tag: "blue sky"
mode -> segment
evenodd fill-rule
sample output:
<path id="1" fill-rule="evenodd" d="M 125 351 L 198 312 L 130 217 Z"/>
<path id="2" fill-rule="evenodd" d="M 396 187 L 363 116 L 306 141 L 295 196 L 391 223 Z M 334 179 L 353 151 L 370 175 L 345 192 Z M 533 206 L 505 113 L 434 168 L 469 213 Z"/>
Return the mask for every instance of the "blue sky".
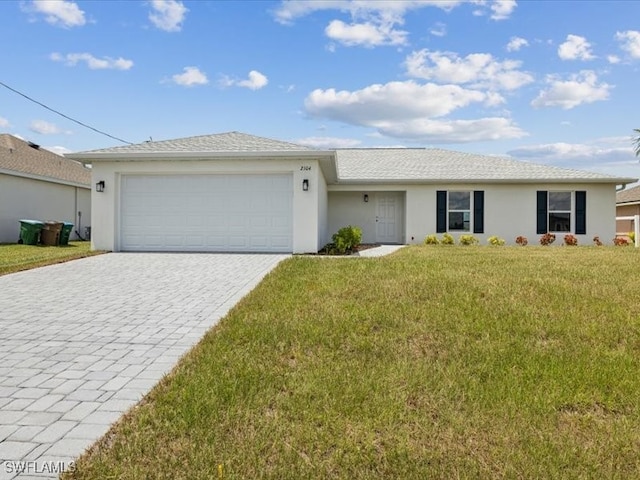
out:
<path id="1" fill-rule="evenodd" d="M 133 143 L 231 131 L 238 131 L 322 148 L 351 147 L 427 146 L 485 154 L 508 155 L 518 159 L 630 177 L 640 177 L 640 165 L 632 150 L 633 128 L 640 128 L 640 1 L 365 1 L 154 1 L 0 1 L 0 82 L 101 131 Z M 88 150 L 122 144 L 59 116 L 0 86 L 0 131 L 14 134 L 58 152 Z"/>

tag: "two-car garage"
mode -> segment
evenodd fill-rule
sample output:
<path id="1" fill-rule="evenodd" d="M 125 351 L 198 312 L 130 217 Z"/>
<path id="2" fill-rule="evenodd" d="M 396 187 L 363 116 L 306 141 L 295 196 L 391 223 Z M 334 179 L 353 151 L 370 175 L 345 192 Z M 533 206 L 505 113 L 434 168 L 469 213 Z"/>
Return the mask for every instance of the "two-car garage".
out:
<path id="1" fill-rule="evenodd" d="M 119 251 L 261 252 L 291 252 L 293 248 L 293 195 L 292 174 L 238 174 L 122 175 L 120 180 Z"/>

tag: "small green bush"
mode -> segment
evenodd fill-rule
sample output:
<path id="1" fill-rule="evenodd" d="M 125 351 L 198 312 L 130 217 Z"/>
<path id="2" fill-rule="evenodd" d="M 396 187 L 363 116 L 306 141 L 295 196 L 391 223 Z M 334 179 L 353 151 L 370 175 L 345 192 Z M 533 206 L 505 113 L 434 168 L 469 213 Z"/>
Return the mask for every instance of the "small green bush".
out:
<path id="1" fill-rule="evenodd" d="M 631 243 L 635 243 L 635 233 L 636 232 L 632 231 L 627 234 L 627 235 Z"/>
<path id="2" fill-rule="evenodd" d="M 505 240 L 504 239 L 497 236 L 492 236 L 488 238 L 488 243 L 493 246 L 502 246 L 505 244 Z"/>
<path id="3" fill-rule="evenodd" d="M 455 243 L 454 239 L 452 235 L 448 233 L 444 233 L 442 238 L 441 243 L 444 245 L 454 245 Z"/>
<path id="4" fill-rule="evenodd" d="M 360 227 L 350 225 L 337 230 L 339 231 L 332 236 L 333 243 L 338 254 L 352 253 L 360 244 L 362 239 L 362 231 Z"/>
<path id="5" fill-rule="evenodd" d="M 470 234 L 464 234 L 459 237 L 459 244 L 462 245 L 474 245 L 479 243 L 479 240 L 472 235 Z"/>
<path id="6" fill-rule="evenodd" d="M 438 245 L 440 242 L 435 234 L 430 234 L 425 237 L 424 242 L 425 245 Z"/>

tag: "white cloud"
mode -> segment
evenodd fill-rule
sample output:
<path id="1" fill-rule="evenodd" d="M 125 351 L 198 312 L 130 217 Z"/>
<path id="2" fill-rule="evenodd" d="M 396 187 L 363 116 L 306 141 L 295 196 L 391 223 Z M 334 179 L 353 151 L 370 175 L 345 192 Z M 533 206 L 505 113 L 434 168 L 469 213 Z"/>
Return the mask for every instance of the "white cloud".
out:
<path id="1" fill-rule="evenodd" d="M 371 47 L 385 45 L 406 45 L 408 32 L 393 29 L 393 24 L 389 23 L 371 23 L 373 22 L 347 24 L 339 20 L 334 20 L 325 28 L 325 34 L 331 39 L 348 46 L 354 46 L 361 45 L 367 47 Z"/>
<path id="2" fill-rule="evenodd" d="M 611 86 L 605 83 L 598 83 L 598 79 L 596 73 L 590 70 L 586 70 L 576 74 L 572 74 L 568 80 L 563 80 L 553 74 L 547 77 L 546 82 L 549 86 L 548 89 L 540 91 L 539 95 L 530 103 L 534 108 L 546 107 L 559 107 L 563 109 L 571 109 L 582 104 L 605 100 L 609 97 Z"/>
<path id="3" fill-rule="evenodd" d="M 402 16 L 408 11 L 428 7 L 435 7 L 448 11 L 463 3 L 463 0 L 389 0 L 385 1 L 375 0 L 359 0 L 355 1 L 345 0 L 287 0 L 281 2 L 280 6 L 274 13 L 275 18 L 279 23 L 290 24 L 296 19 L 306 16 L 318 11 L 333 10 L 350 13 L 353 17 L 374 15 L 383 16 Z"/>
<path id="4" fill-rule="evenodd" d="M 2 117 L 0 117 L 0 128 L 8 128 L 10 125 L 9 121 L 6 119 Z"/>
<path id="5" fill-rule="evenodd" d="M 85 62 L 88 68 L 95 70 L 104 69 L 129 70 L 134 65 L 133 61 L 125 59 L 121 57 L 114 59 L 109 57 L 105 57 L 101 59 L 95 57 L 88 53 L 72 53 L 64 55 L 57 53 L 52 53 L 49 58 L 54 61 L 63 62 L 69 66 L 74 66 L 81 62 Z"/>
<path id="6" fill-rule="evenodd" d="M 514 51 L 519 51 L 522 47 L 529 46 L 529 42 L 525 39 L 520 37 L 514 37 L 516 36 L 510 38 L 510 40 L 506 47 L 507 51 L 511 52 Z"/>
<path id="7" fill-rule="evenodd" d="M 183 73 L 179 74 L 174 74 L 172 77 L 172 81 L 177 84 L 183 86 L 190 87 L 200 85 L 205 85 L 209 83 L 209 81 L 205 73 L 198 69 L 197 67 L 190 66 L 185 68 L 184 66 Z"/>
<path id="8" fill-rule="evenodd" d="M 407 45 L 408 32 L 395 28 L 404 23 L 404 16 L 408 11 L 428 7 L 435 7 L 448 11 L 464 2 L 460 0 L 359 0 L 355 1 L 339 0 L 321 0 L 311 1 L 292 0 L 281 2 L 280 7 L 273 13 L 277 21 L 284 24 L 290 24 L 296 19 L 320 11 L 335 11 L 348 14 L 352 18 L 350 23 L 337 19 L 332 20 L 324 30 L 327 37 L 348 46 L 361 46 L 370 47 L 385 45 Z"/>
<path id="9" fill-rule="evenodd" d="M 65 133 L 70 133 L 68 132 L 63 132 L 59 127 L 52 123 L 42 120 L 35 120 L 30 123 L 29 129 L 34 132 L 39 134 L 46 135 Z"/>
<path id="10" fill-rule="evenodd" d="M 516 0 L 494 0 L 490 7 L 492 13 L 490 18 L 494 20 L 503 20 L 508 18 L 516 8 L 517 4 Z"/>
<path id="11" fill-rule="evenodd" d="M 439 37 L 444 37 L 447 33 L 447 26 L 443 23 L 441 22 L 437 22 L 429 31 L 430 34 Z"/>
<path id="12" fill-rule="evenodd" d="M 52 25 L 67 28 L 86 25 L 85 13 L 78 6 L 75 2 L 64 0 L 34 0 L 31 4 L 27 4 L 22 8 L 26 11 L 44 15 L 45 21 Z"/>
<path id="13" fill-rule="evenodd" d="M 462 142 L 507 138 L 518 138 L 526 134 L 508 119 L 502 118 L 485 118 L 473 120 L 433 120 L 442 117 L 456 110 L 475 103 L 495 102 L 495 97 L 489 94 L 474 90 L 465 89 L 457 85 L 438 85 L 431 83 L 422 85 L 412 81 L 405 82 L 392 82 L 382 85 L 372 85 L 358 91 L 314 90 L 305 100 L 305 108 L 309 115 L 377 129 L 381 134 L 399 138 L 419 139 L 433 143 Z"/>
<path id="14" fill-rule="evenodd" d="M 482 141 L 521 138 L 528 135 L 508 118 L 491 117 L 469 120 L 444 120 L 416 119 L 406 122 L 385 124 L 377 127 L 380 132 L 386 135 L 436 144 L 453 143 L 465 143 Z"/>
<path id="15" fill-rule="evenodd" d="M 347 139 L 332 137 L 307 137 L 298 140 L 294 143 L 307 146 L 314 148 L 325 149 L 348 148 L 354 148 L 361 145 L 361 141 L 354 139 Z"/>
<path id="16" fill-rule="evenodd" d="M 265 75 L 255 70 L 251 70 L 248 75 L 248 78 L 244 80 L 233 79 L 227 76 L 225 76 L 221 79 L 220 84 L 224 87 L 236 86 L 241 87 L 248 88 L 255 91 L 260 89 L 264 87 L 268 84 L 268 79 Z"/>
<path id="17" fill-rule="evenodd" d="M 608 55 L 607 57 L 607 61 L 612 64 L 616 64 L 620 63 L 621 59 L 618 56 L 614 55 Z"/>
<path id="18" fill-rule="evenodd" d="M 620 175 L 628 175 L 637 177 L 640 173 L 637 163 L 637 159 L 634 154 L 630 139 L 625 137 L 616 137 L 612 138 L 601 138 L 585 143 L 555 143 L 521 146 L 506 153 L 518 159 L 539 163 L 554 164 L 560 166 L 576 168 L 592 168 L 602 171 L 607 171 L 608 167 L 629 165 L 633 164 L 635 173 L 616 173 Z"/>
<path id="19" fill-rule="evenodd" d="M 43 148 L 51 152 L 61 156 L 64 156 L 64 154 L 73 152 L 72 151 L 72 150 L 62 146 L 45 146 L 41 148 Z"/>
<path id="20" fill-rule="evenodd" d="M 563 60 L 591 60 L 595 58 L 591 50 L 591 44 L 587 41 L 585 37 L 569 34 L 565 42 L 558 47 L 558 56 Z"/>
<path id="21" fill-rule="evenodd" d="M 182 2 L 174 0 L 152 0 L 150 3 L 152 10 L 149 14 L 149 20 L 159 29 L 169 32 L 173 32 L 180 31 L 188 10 Z"/>
<path id="22" fill-rule="evenodd" d="M 481 53 L 471 54 L 463 58 L 452 52 L 441 52 L 424 49 L 409 55 L 405 61 L 408 75 L 417 78 L 455 84 L 468 84 L 473 87 L 490 88 L 505 90 L 514 90 L 534 81 L 533 77 L 529 73 L 518 70 L 522 62 L 512 60 L 498 61 L 491 54 Z"/>
<path id="23" fill-rule="evenodd" d="M 640 58 L 640 31 L 627 30 L 629 31 L 617 32 L 615 36 L 616 40 L 621 41 L 621 48 L 626 52 L 633 58 Z"/>

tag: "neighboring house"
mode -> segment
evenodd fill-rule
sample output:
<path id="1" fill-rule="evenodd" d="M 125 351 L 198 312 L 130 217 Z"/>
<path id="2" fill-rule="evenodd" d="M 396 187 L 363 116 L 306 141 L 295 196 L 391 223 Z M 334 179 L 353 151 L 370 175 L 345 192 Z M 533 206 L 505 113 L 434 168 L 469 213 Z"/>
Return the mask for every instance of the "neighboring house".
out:
<path id="1" fill-rule="evenodd" d="M 575 234 L 581 244 L 590 244 L 596 235 L 606 242 L 615 236 L 615 185 L 631 183 L 633 179 L 527 163 L 504 158 L 468 154 L 435 149 L 372 149 L 316 150 L 299 145 L 234 132 L 155 142 L 71 154 L 67 156 L 92 165 L 93 184 L 100 184 L 102 192 L 93 191 L 93 248 L 118 251 L 160 251 L 317 252 L 341 226 L 358 225 L 363 229 L 363 243 L 421 243 L 427 234 L 449 232 L 455 236 L 469 232 L 485 243 L 488 236 L 497 235 L 512 243 L 521 234 L 535 244 L 541 233 Z"/>
<path id="2" fill-rule="evenodd" d="M 634 187 L 617 192 L 616 197 L 616 216 L 619 217 L 640 215 L 640 186 L 636 186 Z M 634 231 L 634 224 L 633 220 L 617 220 L 616 225 L 616 230 L 618 234 L 626 234 Z"/>
<path id="3" fill-rule="evenodd" d="M 82 222 L 82 228 L 90 225 L 91 215 L 91 170 L 78 162 L 71 160 L 41 148 L 37 145 L 7 134 L 0 134 L 0 243 L 18 242 L 20 229 L 19 219 L 29 219 L 45 221 L 57 221 L 74 223 L 74 231 L 79 229 L 78 221 Z M 78 238 L 73 232 L 71 239 Z"/>

